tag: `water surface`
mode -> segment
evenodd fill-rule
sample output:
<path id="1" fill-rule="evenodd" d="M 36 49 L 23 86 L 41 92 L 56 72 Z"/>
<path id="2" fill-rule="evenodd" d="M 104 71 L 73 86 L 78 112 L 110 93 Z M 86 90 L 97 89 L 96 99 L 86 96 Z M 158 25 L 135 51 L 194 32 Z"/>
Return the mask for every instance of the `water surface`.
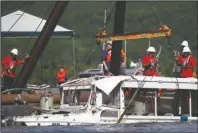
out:
<path id="1" fill-rule="evenodd" d="M 16 127 L 2 128 L 1 131 L 4 132 L 197 132 L 198 130 L 197 124 L 196 122 L 190 123 L 184 122 L 180 122 L 182 123 L 158 123 L 140 124 L 124 124 L 106 125 L 99 125 L 81 126 L 59 126 L 41 127 Z"/>

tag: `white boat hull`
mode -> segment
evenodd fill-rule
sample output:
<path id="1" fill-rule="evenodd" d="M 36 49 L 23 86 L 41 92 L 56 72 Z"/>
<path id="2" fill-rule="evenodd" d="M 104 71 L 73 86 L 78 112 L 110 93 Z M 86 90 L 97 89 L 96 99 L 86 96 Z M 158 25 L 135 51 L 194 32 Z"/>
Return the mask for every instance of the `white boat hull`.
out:
<path id="1" fill-rule="evenodd" d="M 108 117 L 99 117 L 100 113 L 93 114 L 89 113 L 83 113 L 79 114 L 75 114 L 65 115 L 61 114 L 55 115 L 45 115 L 35 116 L 17 117 L 13 119 L 13 120 L 18 123 L 23 123 L 27 126 L 59 126 L 78 125 L 84 125 L 103 124 L 116 124 L 118 118 Z M 179 116 L 125 116 L 122 121 L 122 123 L 127 123 L 125 124 L 134 123 L 150 123 L 169 122 L 179 122 L 181 121 L 181 117 Z M 198 120 L 197 117 L 188 117 L 188 120 L 186 121 L 196 121 Z"/>

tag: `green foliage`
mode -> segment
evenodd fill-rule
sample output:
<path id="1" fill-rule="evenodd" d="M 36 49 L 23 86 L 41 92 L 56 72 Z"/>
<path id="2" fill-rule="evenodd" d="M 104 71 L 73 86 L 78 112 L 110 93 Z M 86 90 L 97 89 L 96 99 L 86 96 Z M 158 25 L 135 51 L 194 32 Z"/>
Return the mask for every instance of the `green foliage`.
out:
<path id="1" fill-rule="evenodd" d="M 197 57 L 197 15 L 196 2 L 131 2 L 127 2 L 127 8 L 125 18 L 125 32 L 132 32 L 145 31 L 158 29 L 161 20 L 173 30 L 173 35 L 171 38 L 171 46 L 175 49 L 179 49 L 180 44 L 184 39 L 188 40 L 194 56 Z M 96 67 L 96 65 L 100 63 L 101 55 L 100 48 L 96 45 L 95 38 L 96 33 L 103 27 L 104 20 L 104 10 L 107 9 L 107 17 L 111 10 L 114 2 L 70 2 L 59 22 L 59 25 L 75 31 L 75 46 L 76 68 L 76 73 L 85 69 Z M 29 82 L 34 83 L 42 83 L 40 82 L 56 84 L 56 74 L 60 65 L 62 65 L 69 69 L 69 74 L 72 79 L 74 70 L 73 63 L 74 56 L 73 58 L 72 40 L 64 38 L 51 38 L 42 56 L 43 60 L 43 79 L 41 82 L 41 67 L 39 61 L 36 67 Z M 169 48 L 165 38 L 152 39 L 153 44 L 158 50 L 160 45 L 163 47 L 160 59 L 160 71 L 166 76 L 170 77 L 173 63 L 172 56 L 172 52 Z M 18 38 L 4 38 L 2 41 L 2 56 L 5 56 L 13 47 L 17 47 L 22 53 L 22 58 L 29 52 L 37 39 L 32 39 L 30 44 L 28 44 L 29 38 L 24 39 Z M 129 64 L 131 60 L 136 61 L 144 55 L 148 45 L 148 39 L 142 39 L 140 40 L 131 40 L 127 41 L 127 64 Z M 43 18 L 52 2 L 35 2 L 33 6 L 26 11 L 27 12 L 36 16 Z M 23 10 L 26 8 L 19 9 L 24 2 L 8 2 L 2 1 L 2 16 L 17 10 Z M 107 33 L 111 34 L 113 30 L 113 25 L 114 13 L 113 13 L 107 27 Z M 152 10 L 152 6 L 154 6 L 160 19 L 159 21 Z M 95 52 L 91 52 L 94 48 Z"/>

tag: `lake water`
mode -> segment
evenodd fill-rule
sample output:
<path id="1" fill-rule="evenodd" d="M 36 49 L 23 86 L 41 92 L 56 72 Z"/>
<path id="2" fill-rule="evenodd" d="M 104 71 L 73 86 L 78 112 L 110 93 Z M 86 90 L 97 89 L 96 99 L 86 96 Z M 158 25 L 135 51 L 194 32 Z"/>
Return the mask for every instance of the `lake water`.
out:
<path id="1" fill-rule="evenodd" d="M 198 127 L 197 122 L 190 123 L 184 122 L 180 122 L 182 123 L 158 123 L 140 124 L 124 124 L 106 125 L 99 125 L 81 126 L 59 126 L 41 127 L 16 127 L 2 128 L 1 131 L 4 132 L 196 132 L 198 131 Z"/>

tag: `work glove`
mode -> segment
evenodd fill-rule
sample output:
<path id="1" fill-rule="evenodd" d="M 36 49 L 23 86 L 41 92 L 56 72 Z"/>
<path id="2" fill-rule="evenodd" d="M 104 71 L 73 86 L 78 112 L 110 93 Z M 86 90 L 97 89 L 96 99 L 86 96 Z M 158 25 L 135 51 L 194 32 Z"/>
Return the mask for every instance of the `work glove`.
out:
<path id="1" fill-rule="evenodd" d="M 151 67 L 156 67 L 156 63 L 155 62 L 151 62 Z"/>
<path id="2" fill-rule="evenodd" d="M 193 72 L 193 77 L 196 78 L 197 78 L 197 76 L 196 72 Z"/>
<path id="3" fill-rule="evenodd" d="M 154 67 L 154 63 L 152 61 L 150 64 L 151 67 Z"/>
<path id="4" fill-rule="evenodd" d="M 9 74 L 12 70 L 12 68 L 8 68 L 7 71 Z"/>

